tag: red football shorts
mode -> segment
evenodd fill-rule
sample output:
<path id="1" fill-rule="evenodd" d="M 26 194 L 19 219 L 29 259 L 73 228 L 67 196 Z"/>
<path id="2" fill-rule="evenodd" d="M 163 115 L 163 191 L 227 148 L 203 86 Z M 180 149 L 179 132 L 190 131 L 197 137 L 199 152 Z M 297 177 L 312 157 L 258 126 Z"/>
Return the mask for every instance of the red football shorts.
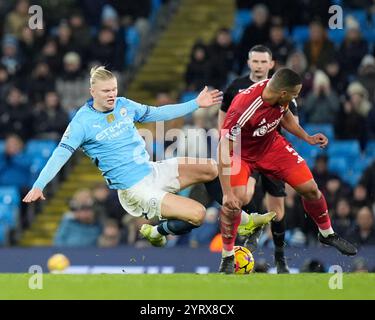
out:
<path id="1" fill-rule="evenodd" d="M 281 137 L 275 141 L 269 151 L 262 155 L 261 159 L 256 161 L 250 162 L 240 159 L 236 156 L 232 158 L 232 166 L 231 183 L 232 186 L 239 186 L 246 185 L 249 177 L 254 169 L 272 178 L 284 181 L 293 187 L 295 187 L 313 179 L 313 176 L 305 161 L 283 137 Z"/>

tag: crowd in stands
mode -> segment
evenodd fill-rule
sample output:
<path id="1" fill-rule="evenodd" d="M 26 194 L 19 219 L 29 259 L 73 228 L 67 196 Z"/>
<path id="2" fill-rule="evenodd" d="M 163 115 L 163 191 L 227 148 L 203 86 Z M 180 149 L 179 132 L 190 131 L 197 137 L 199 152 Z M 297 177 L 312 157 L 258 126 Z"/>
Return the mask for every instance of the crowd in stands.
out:
<path id="1" fill-rule="evenodd" d="M 246 64 L 248 50 L 255 44 L 265 44 L 272 50 L 276 68 L 288 66 L 300 74 L 303 80 L 303 89 L 298 101 L 299 117 L 302 125 L 328 126 L 332 132 L 331 143 L 348 140 L 358 142 L 357 168 L 353 162 L 338 172 L 329 154 L 309 150 L 305 154 L 297 148 L 310 165 L 319 187 L 326 194 L 334 229 L 358 245 L 375 244 L 375 33 L 367 32 L 371 28 L 375 31 L 375 10 L 370 4 L 360 7 L 365 1 L 317 1 L 311 0 L 286 2 L 238 0 L 236 18 L 232 29 L 220 28 L 210 44 L 199 41 L 193 47 L 185 75 L 186 86 L 179 99 L 167 92 L 162 92 L 156 97 L 157 105 L 188 100 L 206 84 L 223 90 L 235 78 L 248 72 Z M 129 65 L 129 43 L 125 40 L 128 28 L 138 28 L 140 35 L 144 30 L 144 19 L 151 16 L 151 1 L 144 0 L 132 1 L 79 1 L 79 7 L 72 1 L 62 1 L 58 10 L 44 1 L 50 14 L 45 14 L 44 29 L 32 31 L 27 27 L 29 0 L 18 0 L 15 6 L 0 7 L 1 54 L 0 59 L 0 136 L 5 142 L 4 154 L 0 158 L 0 185 L 9 180 L 10 171 L 20 176 L 20 189 L 31 186 L 32 178 L 26 179 L 29 165 L 22 147 L 32 139 L 46 139 L 59 140 L 76 108 L 88 98 L 88 68 L 95 63 L 105 64 L 120 77 Z M 115 192 L 108 190 L 105 185 L 99 185 L 90 190 L 79 190 L 73 197 L 55 236 L 55 246 L 95 245 L 105 247 L 129 244 L 140 247 L 149 245 L 139 237 L 138 229 L 144 221 L 124 214 Z M 217 126 L 217 107 L 210 110 L 200 110 L 192 116 L 167 122 L 165 132 L 170 128 L 182 128 L 185 133 L 192 128 L 201 128 L 203 133 L 198 139 L 184 140 L 185 148 L 177 148 L 185 151 L 169 156 L 215 156 L 217 136 L 213 135 L 207 139 L 205 132 Z M 181 192 L 201 202 L 208 208 L 205 223 L 188 235 L 177 238 L 169 236 L 168 246 L 187 245 L 194 247 L 209 245 L 218 233 L 218 206 L 209 197 L 203 186 L 199 185 Z M 287 244 L 294 246 L 316 245 L 316 226 L 304 213 L 301 203 L 294 190 L 288 187 L 286 201 Z M 344 7 L 344 30 L 333 33 L 328 30 L 328 7 L 337 2 Z M 264 212 L 263 195 L 256 191 L 253 210 Z M 169 145 L 162 141 L 154 141 L 151 153 L 155 158 L 158 148 L 163 150 Z M 267 230 L 261 238 L 260 246 L 272 246 L 271 235 Z M 366 22 L 356 16 L 357 12 L 365 12 Z M 349 169 L 357 170 L 349 177 L 344 176 Z M 205 153 L 198 148 L 213 152 Z"/>

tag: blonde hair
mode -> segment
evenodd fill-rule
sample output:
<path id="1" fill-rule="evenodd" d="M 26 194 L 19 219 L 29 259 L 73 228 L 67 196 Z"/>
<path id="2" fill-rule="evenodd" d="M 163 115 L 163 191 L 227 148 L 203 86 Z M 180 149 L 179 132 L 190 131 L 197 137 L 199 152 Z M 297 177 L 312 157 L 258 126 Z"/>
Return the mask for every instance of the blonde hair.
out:
<path id="1" fill-rule="evenodd" d="M 90 84 L 91 86 L 97 82 L 98 81 L 102 81 L 111 79 L 115 78 L 114 74 L 110 71 L 105 68 L 105 66 L 95 66 L 91 68 L 90 73 Z"/>

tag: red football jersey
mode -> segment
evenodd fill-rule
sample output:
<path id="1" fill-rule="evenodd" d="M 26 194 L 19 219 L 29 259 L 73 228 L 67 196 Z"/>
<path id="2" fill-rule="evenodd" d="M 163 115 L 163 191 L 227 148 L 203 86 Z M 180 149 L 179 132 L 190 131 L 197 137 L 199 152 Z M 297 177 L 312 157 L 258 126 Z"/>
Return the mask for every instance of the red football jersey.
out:
<path id="1" fill-rule="evenodd" d="M 269 80 L 267 79 L 256 83 L 245 90 L 236 95 L 231 104 L 224 121 L 222 134 L 232 141 L 238 141 L 240 136 L 241 158 L 247 161 L 258 161 L 272 146 L 272 144 L 280 135 L 276 129 L 288 108 L 287 106 L 275 105 L 271 105 L 262 100 L 262 93 Z"/>

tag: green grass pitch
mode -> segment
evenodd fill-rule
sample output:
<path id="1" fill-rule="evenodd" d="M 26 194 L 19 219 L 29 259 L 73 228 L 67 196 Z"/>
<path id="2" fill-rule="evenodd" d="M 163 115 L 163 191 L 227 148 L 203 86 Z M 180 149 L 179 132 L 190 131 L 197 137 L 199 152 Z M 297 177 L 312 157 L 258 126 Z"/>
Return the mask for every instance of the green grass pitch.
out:
<path id="1" fill-rule="evenodd" d="M 269 274 L 229 275 L 212 274 L 202 275 L 197 274 L 113 275 L 106 274 L 90 275 L 77 275 L 43 274 L 43 289 L 29 289 L 29 280 L 32 274 L 0 274 L 0 299 L 133 299 L 151 300 L 156 299 L 164 300 L 203 299 L 207 300 L 226 299 L 252 300 L 257 299 L 375 299 L 375 274 L 357 274 L 343 274 L 342 282 L 343 288 L 334 290 L 329 288 L 329 280 L 332 274 L 297 274 L 281 275 Z"/>

